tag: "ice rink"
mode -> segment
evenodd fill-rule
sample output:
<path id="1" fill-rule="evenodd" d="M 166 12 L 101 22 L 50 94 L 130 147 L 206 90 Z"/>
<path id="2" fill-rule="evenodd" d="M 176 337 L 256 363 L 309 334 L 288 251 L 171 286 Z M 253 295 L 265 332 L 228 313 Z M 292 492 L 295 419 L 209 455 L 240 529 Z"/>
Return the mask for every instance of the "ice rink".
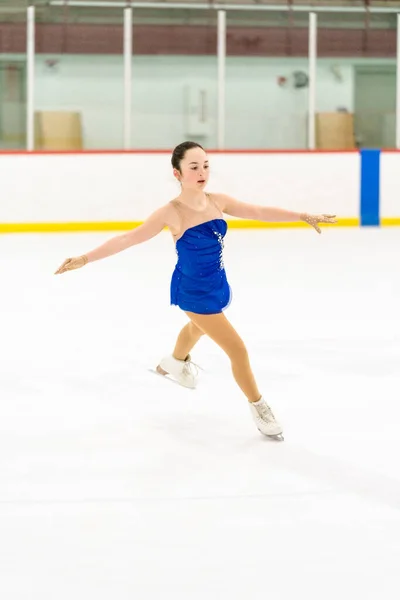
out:
<path id="1" fill-rule="evenodd" d="M 87 252 L 114 234 L 0 235 L 1 316 L 0 457 L 0 597 L 5 600 L 275 600 L 398 600 L 400 596 L 400 275 L 400 229 L 328 228 L 319 236 L 313 229 L 229 230 L 225 242 L 225 264 L 234 299 L 226 313 L 247 344 L 259 386 L 284 429 L 285 442 L 265 440 L 256 429 L 244 397 L 233 380 L 228 359 L 208 339 L 201 339 L 191 356 L 203 369 L 197 390 L 187 390 L 148 372 L 164 354 L 171 352 L 186 315 L 169 305 L 169 282 L 176 259 L 172 240 L 167 231 L 145 244 L 62 276 L 52 275 L 65 258 Z"/>

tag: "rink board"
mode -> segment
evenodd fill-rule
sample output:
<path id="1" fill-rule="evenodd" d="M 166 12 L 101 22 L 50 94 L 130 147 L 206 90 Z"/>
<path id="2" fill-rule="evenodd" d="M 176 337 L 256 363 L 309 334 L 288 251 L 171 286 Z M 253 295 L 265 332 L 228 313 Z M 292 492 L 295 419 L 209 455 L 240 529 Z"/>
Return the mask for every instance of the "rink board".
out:
<path id="1" fill-rule="evenodd" d="M 0 154 L 1 174 L 0 233 L 22 232 L 122 231 L 138 226 L 152 212 L 179 194 L 179 186 L 172 174 L 169 151 L 137 152 L 31 153 L 4 153 Z M 209 152 L 211 172 L 208 190 L 228 194 L 243 201 L 312 213 L 335 213 L 341 226 L 373 225 L 400 225 L 400 202 L 397 190 L 397 174 L 400 164 L 400 155 L 396 152 L 373 151 L 347 152 L 271 152 L 267 151 L 241 152 Z M 257 228 L 304 227 L 303 223 L 264 223 L 228 217 L 228 225 L 232 228 Z"/>

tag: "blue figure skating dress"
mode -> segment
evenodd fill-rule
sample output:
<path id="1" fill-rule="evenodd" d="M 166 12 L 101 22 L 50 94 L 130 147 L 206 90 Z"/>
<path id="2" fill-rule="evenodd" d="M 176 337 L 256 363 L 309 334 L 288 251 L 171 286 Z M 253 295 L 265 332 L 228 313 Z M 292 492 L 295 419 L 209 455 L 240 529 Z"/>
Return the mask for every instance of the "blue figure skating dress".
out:
<path id="1" fill-rule="evenodd" d="M 176 250 L 178 258 L 171 280 L 171 304 L 179 306 L 182 310 L 200 314 L 212 314 L 221 313 L 231 302 L 231 289 L 228 283 L 223 261 L 224 238 L 227 231 L 227 225 L 219 208 L 207 193 L 208 205 L 204 211 L 197 211 L 177 201 L 172 202 L 179 215 L 181 224 L 181 233 L 175 237 Z"/>

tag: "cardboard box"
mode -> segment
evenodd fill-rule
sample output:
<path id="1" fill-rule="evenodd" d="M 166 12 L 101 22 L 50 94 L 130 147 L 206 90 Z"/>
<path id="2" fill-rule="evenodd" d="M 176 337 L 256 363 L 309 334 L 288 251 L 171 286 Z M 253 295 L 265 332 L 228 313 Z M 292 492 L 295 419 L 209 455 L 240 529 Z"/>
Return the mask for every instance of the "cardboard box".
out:
<path id="1" fill-rule="evenodd" d="M 335 112 L 333 113 L 317 113 L 315 118 L 316 120 L 316 149 L 323 149 L 339 150 L 343 149 L 353 149 L 357 146 L 355 145 L 354 126 L 354 115 L 349 113 Z"/>
<path id="2" fill-rule="evenodd" d="M 58 111 L 56 112 L 48 111 L 35 112 L 35 148 L 39 150 L 83 150 L 83 144 L 82 122 L 80 113 L 74 112 Z"/>

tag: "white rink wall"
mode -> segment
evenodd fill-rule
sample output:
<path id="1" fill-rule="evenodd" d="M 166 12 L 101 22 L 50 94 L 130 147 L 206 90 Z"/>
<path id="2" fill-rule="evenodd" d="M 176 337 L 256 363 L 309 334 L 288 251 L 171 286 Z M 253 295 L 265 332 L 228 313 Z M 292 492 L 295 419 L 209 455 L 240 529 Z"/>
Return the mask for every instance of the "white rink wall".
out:
<path id="1" fill-rule="evenodd" d="M 398 220 L 400 216 L 400 152 L 392 151 L 381 151 L 380 158 L 380 215 L 382 219 L 394 219 Z"/>
<path id="2" fill-rule="evenodd" d="M 179 194 L 179 186 L 173 177 L 169 152 L 106 153 L 59 154 L 1 154 L 0 159 L 1 189 L 0 223 L 63 223 L 80 222 L 97 223 L 142 221 L 154 210 Z M 360 211 L 360 156 L 358 152 L 339 153 L 273 152 L 210 153 L 211 175 L 207 191 L 224 192 L 244 201 L 310 212 L 332 212 L 343 218 L 358 218 Z M 400 214 L 400 209 L 393 195 L 393 186 L 385 188 L 386 204 L 392 215 Z M 385 168 L 395 177 L 396 167 L 389 160 Z M 393 155 L 393 159 L 400 164 L 400 155 Z"/>

